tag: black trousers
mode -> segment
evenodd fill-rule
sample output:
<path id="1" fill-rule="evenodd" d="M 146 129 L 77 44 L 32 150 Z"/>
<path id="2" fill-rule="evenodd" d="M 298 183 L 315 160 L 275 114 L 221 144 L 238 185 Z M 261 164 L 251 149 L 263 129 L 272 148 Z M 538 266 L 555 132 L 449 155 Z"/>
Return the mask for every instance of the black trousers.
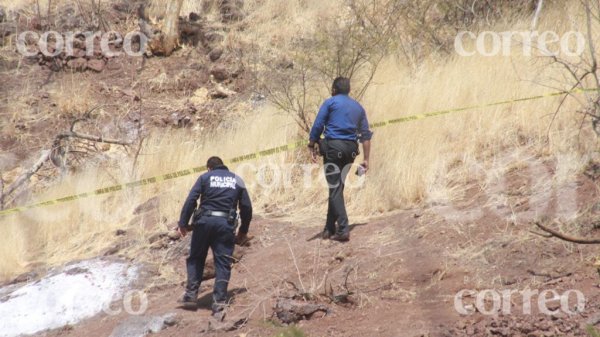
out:
<path id="1" fill-rule="evenodd" d="M 220 217 L 213 217 L 203 216 L 196 221 L 194 230 L 192 234 L 190 254 L 186 261 L 188 278 L 185 295 L 186 299 L 194 301 L 197 299 L 209 247 L 210 247 L 213 253 L 216 277 L 213 292 L 213 301 L 212 308 L 213 312 L 221 311 L 225 306 L 227 302 L 227 290 L 230 277 L 235 241 L 234 226 L 228 222 L 226 218 Z"/>
<path id="2" fill-rule="evenodd" d="M 349 231 L 349 222 L 345 206 L 344 193 L 345 180 L 353 162 L 358 154 L 358 145 L 355 141 L 337 140 L 327 140 L 322 142 L 321 149 L 324 159 L 324 165 L 325 175 L 329 190 L 328 207 L 327 218 L 325 227 L 330 233 L 347 234 Z M 336 221 L 338 225 L 337 230 L 335 225 Z"/>

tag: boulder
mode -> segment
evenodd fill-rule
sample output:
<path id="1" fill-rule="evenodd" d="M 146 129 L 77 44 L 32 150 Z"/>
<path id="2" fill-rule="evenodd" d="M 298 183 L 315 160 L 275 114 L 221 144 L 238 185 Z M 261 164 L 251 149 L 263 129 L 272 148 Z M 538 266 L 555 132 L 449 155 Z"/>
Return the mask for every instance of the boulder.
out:
<path id="1" fill-rule="evenodd" d="M 329 313 L 329 309 L 325 305 L 282 298 L 277 300 L 274 310 L 276 315 L 283 323 L 288 324 L 295 323 L 301 320 L 308 320 L 319 314 L 323 316 Z"/>
<path id="2" fill-rule="evenodd" d="M 227 98 L 235 94 L 236 94 L 236 92 L 225 87 L 221 85 L 217 85 L 210 93 L 210 97 L 214 99 L 222 99 Z"/>
<path id="3" fill-rule="evenodd" d="M 220 64 L 217 64 L 219 65 L 215 65 L 210 71 L 210 75 L 211 74 L 217 82 L 222 82 L 228 79 L 230 75 L 227 69 L 224 65 Z"/>
<path id="4" fill-rule="evenodd" d="M 244 18 L 243 7 L 244 3 L 243 0 L 223 0 L 221 3 L 219 8 L 221 16 L 221 21 L 225 23 L 229 22 L 238 21 L 242 20 Z"/>
<path id="5" fill-rule="evenodd" d="M 87 68 L 96 72 L 102 72 L 104 69 L 106 65 L 106 64 L 103 60 L 99 59 L 92 59 L 87 62 Z"/>
<path id="6" fill-rule="evenodd" d="M 213 62 L 215 62 L 220 59 L 223 53 L 223 48 L 219 47 L 215 47 L 209 54 L 209 59 Z"/>
<path id="7" fill-rule="evenodd" d="M 80 71 L 80 72 L 85 70 L 87 66 L 87 62 L 84 58 L 78 57 L 80 58 L 75 58 L 68 61 L 67 64 L 67 68 L 76 71 Z"/>
<path id="8" fill-rule="evenodd" d="M 177 231 L 173 230 L 175 231 L 170 231 L 167 236 L 168 236 L 169 239 L 173 241 L 177 241 L 181 239 L 181 234 Z"/>
<path id="9" fill-rule="evenodd" d="M 134 209 L 133 214 L 136 215 L 148 212 L 152 210 L 154 210 L 158 208 L 160 204 L 160 198 L 156 196 L 149 199 L 143 203 L 139 205 Z"/>
<path id="10" fill-rule="evenodd" d="M 190 12 L 189 17 L 188 15 L 189 21 L 194 22 L 196 22 L 200 20 L 201 19 L 200 15 L 194 12 Z"/>

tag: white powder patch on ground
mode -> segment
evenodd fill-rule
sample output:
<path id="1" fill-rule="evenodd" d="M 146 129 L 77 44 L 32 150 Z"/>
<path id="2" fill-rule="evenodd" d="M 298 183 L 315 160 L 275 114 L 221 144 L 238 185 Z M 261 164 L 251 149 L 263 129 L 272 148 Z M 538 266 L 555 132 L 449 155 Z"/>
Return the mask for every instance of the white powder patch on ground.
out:
<path id="1" fill-rule="evenodd" d="M 55 273 L 36 282 L 25 285 L 3 296 L 0 300 L 0 337 L 8 337 L 31 334 L 49 329 L 53 329 L 75 324 L 80 321 L 98 314 L 112 302 L 119 299 L 137 274 L 137 268 L 121 262 L 94 259 L 77 263 L 67 267 L 59 273 Z"/>

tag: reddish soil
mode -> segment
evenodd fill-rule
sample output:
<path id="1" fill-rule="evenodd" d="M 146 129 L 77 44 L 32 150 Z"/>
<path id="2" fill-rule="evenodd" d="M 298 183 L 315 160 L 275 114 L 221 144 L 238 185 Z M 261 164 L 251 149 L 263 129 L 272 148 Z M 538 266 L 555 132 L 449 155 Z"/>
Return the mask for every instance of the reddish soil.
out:
<path id="1" fill-rule="evenodd" d="M 160 332 L 156 336 L 190 336 L 194 335 L 221 336 L 286 336 L 291 330 L 280 323 L 273 313 L 277 299 L 303 295 L 308 302 L 323 304 L 330 309 L 329 315 L 316 314 L 309 320 L 301 320 L 295 326 L 308 336 L 588 336 L 585 330 L 588 324 L 600 326 L 598 285 L 600 281 L 597 271 L 592 265 L 598 254 L 597 247 L 570 244 L 555 238 L 547 238 L 531 232 L 539 232 L 533 224 L 508 222 L 489 210 L 482 196 L 474 196 L 472 204 L 484 210 L 483 219 L 461 222 L 449 221 L 432 209 L 402 211 L 353 226 L 350 243 L 340 243 L 314 238 L 320 233 L 322 218 L 315 218 L 313 225 L 288 223 L 268 218 L 259 218 L 252 224 L 251 232 L 255 237 L 250 248 L 245 248 L 243 259 L 235 265 L 230 286 L 233 300 L 227 319 L 249 317 L 247 324 L 235 331 L 204 332 L 209 321 L 212 281 L 204 281 L 200 309 L 194 312 L 178 309 L 176 302 L 183 290 L 185 254 L 172 253 L 181 281 L 149 289 L 149 315 L 162 315 L 175 312 L 179 323 Z M 577 290 L 585 294 L 586 306 L 582 313 L 547 315 L 537 311 L 537 296 L 532 297 L 532 314 L 523 313 L 523 296 L 516 294 L 511 297 L 510 315 L 485 315 L 479 312 L 469 315 L 460 315 L 454 308 L 454 297 L 461 289 L 482 290 L 556 290 L 560 295 L 569 290 Z M 47 336 L 106 336 L 129 316 L 122 314 L 117 316 L 99 316 L 66 330 L 50 332 Z M 592 210 L 581 217 L 598 220 L 598 189 L 596 183 L 583 176 L 578 183 L 579 208 Z M 597 229 L 582 226 L 586 237 L 600 236 Z M 464 304 L 475 304 L 475 297 L 464 297 Z M 560 305 L 555 301 L 547 305 L 552 311 Z M 186 239 L 170 250 L 187 246 Z M 569 302 L 569 308 L 574 310 L 574 295 Z M 146 286 L 153 281 L 149 276 Z M 486 309 L 492 308 L 487 300 Z"/>

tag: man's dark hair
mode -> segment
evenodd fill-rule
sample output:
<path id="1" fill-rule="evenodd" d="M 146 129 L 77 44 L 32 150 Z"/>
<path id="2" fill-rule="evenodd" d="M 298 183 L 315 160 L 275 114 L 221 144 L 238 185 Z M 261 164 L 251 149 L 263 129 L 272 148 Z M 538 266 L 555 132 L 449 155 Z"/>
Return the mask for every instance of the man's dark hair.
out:
<path id="1" fill-rule="evenodd" d="M 342 94 L 346 95 L 350 93 L 350 88 L 351 90 L 350 83 L 350 79 L 343 77 L 337 77 L 333 82 L 332 88 L 333 92 L 334 95 L 338 94 Z"/>
<path id="2" fill-rule="evenodd" d="M 221 158 L 214 156 L 209 158 L 206 165 L 209 170 L 215 169 L 216 167 L 223 166 L 224 164 Z"/>

